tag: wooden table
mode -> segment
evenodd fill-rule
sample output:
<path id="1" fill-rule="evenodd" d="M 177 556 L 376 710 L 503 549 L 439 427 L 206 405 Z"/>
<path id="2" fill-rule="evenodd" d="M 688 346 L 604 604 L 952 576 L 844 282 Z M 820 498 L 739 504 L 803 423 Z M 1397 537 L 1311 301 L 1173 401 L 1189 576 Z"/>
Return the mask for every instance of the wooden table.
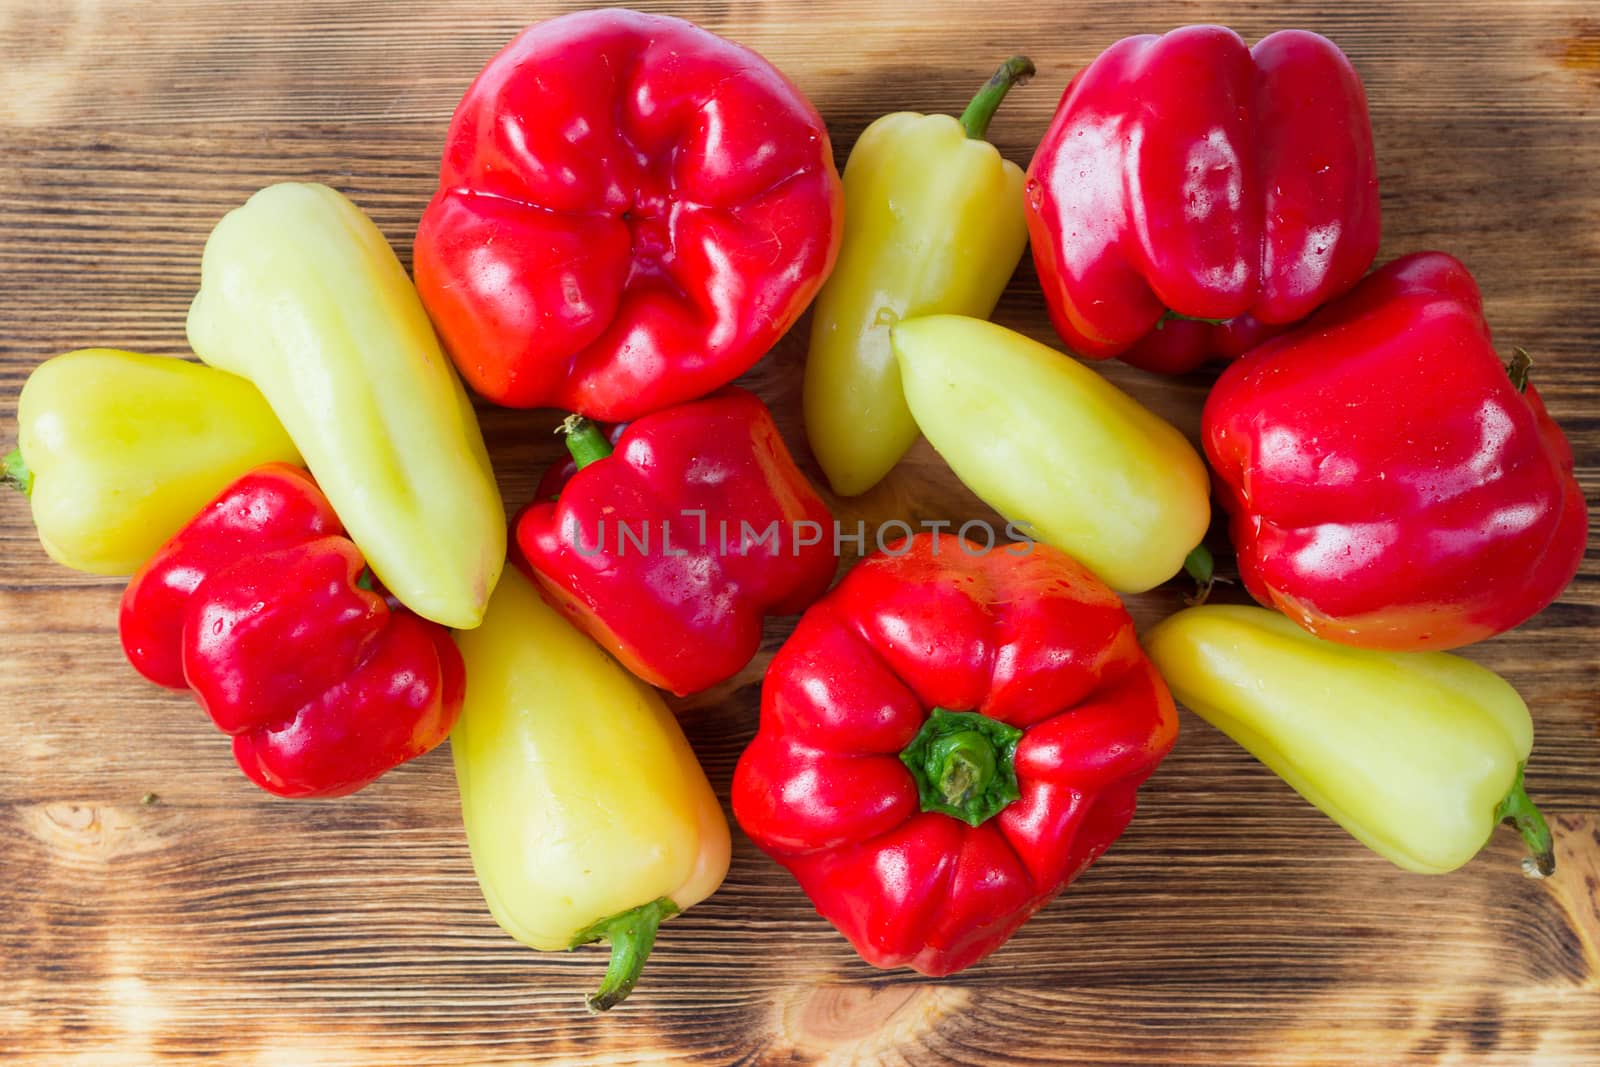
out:
<path id="1" fill-rule="evenodd" d="M 276 802 L 247 784 L 192 701 L 145 685 L 122 660 L 114 626 L 120 584 L 55 567 L 39 549 L 22 499 L 0 500 L 0 1060 L 55 1065 L 199 1061 L 273 1065 L 675 1061 L 1231 1064 L 1600 1063 L 1600 571 L 1593 552 L 1567 595 L 1528 625 L 1467 653 L 1510 677 L 1534 708 L 1539 736 L 1528 780 L 1558 832 L 1560 873 L 1540 884 L 1518 874 L 1519 840 L 1504 831 L 1463 871 L 1435 879 L 1401 873 L 1357 844 L 1226 739 L 1186 713 L 1178 749 L 1148 786 L 1135 824 L 1106 858 L 987 962 L 949 981 L 876 971 L 858 960 L 784 873 L 737 834 L 733 867 L 722 892 L 668 926 L 635 998 L 607 1019 L 586 1017 L 579 996 L 599 979 L 602 954 L 536 955 L 501 933 L 484 910 L 467 858 L 448 754 L 439 750 L 338 803 Z M 203 241 L 215 220 L 261 185 L 286 179 L 330 182 L 372 213 L 406 260 L 453 106 L 479 67 L 523 25 L 563 7 L 543 0 L 434 3 L 10 0 L 0 3 L 0 440 L 12 440 L 17 390 L 39 360 L 87 344 L 180 354 Z M 956 111 L 1001 56 L 1025 49 L 1042 73 L 1006 103 L 991 132 L 1007 156 L 1025 163 L 1069 75 L 1116 38 L 1212 16 L 1252 39 L 1291 24 L 1328 33 L 1353 57 L 1370 93 L 1386 217 L 1382 258 L 1434 246 L 1459 254 L 1479 276 L 1500 343 L 1532 349 L 1543 394 L 1572 441 L 1593 511 L 1600 485 L 1600 11 L 1590 2 L 1142 3 L 700 2 L 660 5 L 761 50 L 796 81 L 827 117 L 841 161 L 866 122 L 888 110 Z M 720 794 L 752 729 L 762 667 L 789 629 L 772 625 L 761 657 L 734 682 L 683 704 L 685 724 Z M 837 508 L 845 521 L 987 515 L 922 445 L 882 488 Z M 508 506 L 524 503 L 555 445 L 551 412 L 482 411 Z M 788 440 L 815 475 L 798 419 L 804 323 L 746 378 L 775 408 Z M 1114 364 L 1106 374 L 1192 433 L 1209 376 L 1162 381 Z M 1032 267 L 1024 265 L 997 313 L 999 321 L 1051 341 Z M 1142 627 L 1178 606 L 1176 589 L 1132 599 Z"/>

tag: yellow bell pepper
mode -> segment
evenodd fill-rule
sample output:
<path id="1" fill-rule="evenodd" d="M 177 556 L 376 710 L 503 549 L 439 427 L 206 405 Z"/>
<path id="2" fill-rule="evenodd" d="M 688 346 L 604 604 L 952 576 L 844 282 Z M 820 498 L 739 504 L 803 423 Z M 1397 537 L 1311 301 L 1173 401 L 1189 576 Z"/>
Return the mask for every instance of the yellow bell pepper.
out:
<path id="1" fill-rule="evenodd" d="M 1181 433 L 1079 362 L 1013 331 L 975 318 L 941 315 L 903 321 L 891 329 L 891 343 L 901 369 L 905 399 L 923 433 L 964 484 L 1009 520 L 1026 528 L 1030 536 L 1070 553 L 1118 592 L 1142 592 L 1174 576 L 1206 532 L 1210 517 L 1208 474 L 1198 454 Z"/>
<path id="2" fill-rule="evenodd" d="M 179 359 L 104 349 L 83 349 L 52 358 L 33 370 L 17 402 L 18 446 L 4 461 L 4 476 L 28 494 L 40 542 L 51 557 L 65 566 L 99 575 L 131 575 L 230 482 L 256 466 L 271 462 L 300 463 L 299 454 L 257 389 L 243 378 Z"/>
<path id="3" fill-rule="evenodd" d="M 451 738 L 464 821 L 475 870 L 492 915 L 512 937 L 538 950 L 564 950 L 601 939 L 611 942 L 611 958 L 602 987 L 588 999 L 591 1010 L 607 1010 L 627 996 L 636 982 L 662 920 L 707 898 L 721 884 L 729 865 L 730 835 L 722 810 L 678 723 L 655 690 L 641 682 L 544 602 L 521 571 L 510 567 L 494 593 L 482 626 L 456 635 L 469 679 L 465 704 Z"/>
<path id="4" fill-rule="evenodd" d="M 412 283 L 379 230 L 353 203 L 325 185 L 281 184 L 264 189 L 222 219 L 208 239 L 202 262 L 202 283 L 188 317 L 189 342 L 204 361 L 252 380 L 266 397 L 377 577 L 403 604 L 424 617 L 458 629 L 477 625 L 505 559 L 506 518 L 474 410 L 449 360 L 444 356 Z"/>
<path id="5" fill-rule="evenodd" d="M 865 492 L 883 478 L 914 442 L 919 432 L 902 394 L 899 369 L 890 349 L 888 330 L 899 319 L 941 312 L 988 317 L 1014 271 L 1027 242 L 1022 171 L 983 139 L 991 117 L 1009 88 L 1034 73 L 1026 57 L 1014 57 L 1001 66 L 960 117 L 897 112 L 877 119 L 860 136 L 843 171 L 846 211 L 842 248 L 834 270 L 816 299 L 804 383 L 804 417 L 810 445 L 835 492 L 847 496 Z"/>
<path id="6" fill-rule="evenodd" d="M 1541 877 L 1555 870 L 1550 831 L 1523 787 L 1523 767 L 1531 751 L 1534 730 L 1526 704 L 1504 679 L 1472 661 L 1444 653 L 1398 653 L 1354 648 L 1319 639 L 1276 612 L 1250 606 L 1204 606 L 1182 611 L 1154 627 L 1144 644 L 1177 699 L 1235 740 L 1364 844 L 1402 869 L 1439 874 L 1461 867 L 1483 847 L 1501 820 L 1516 826 L 1533 854 L 1524 869 Z"/>

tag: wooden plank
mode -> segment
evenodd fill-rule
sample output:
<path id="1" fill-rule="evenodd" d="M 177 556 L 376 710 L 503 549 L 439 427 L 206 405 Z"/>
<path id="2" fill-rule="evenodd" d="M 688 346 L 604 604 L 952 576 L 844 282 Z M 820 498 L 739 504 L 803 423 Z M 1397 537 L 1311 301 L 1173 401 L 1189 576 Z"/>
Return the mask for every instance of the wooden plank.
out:
<path id="1" fill-rule="evenodd" d="M 0 769 L 0 1059 L 49 1065 L 216 1061 L 256 1064 L 741 1062 L 745 1063 L 1600 1063 L 1600 568 L 1592 553 L 1569 593 L 1531 624 L 1467 653 L 1512 678 L 1534 707 L 1539 734 L 1529 785 L 1556 819 L 1561 872 L 1542 884 L 1518 876 L 1516 842 L 1502 834 L 1464 871 L 1438 880 L 1406 875 L 1367 853 L 1221 736 L 1191 717 L 1123 842 L 993 959 L 952 980 L 877 972 L 859 961 L 785 876 L 738 834 L 727 886 L 667 928 L 636 999 L 604 1021 L 585 1017 L 579 999 L 603 966 L 599 954 L 535 955 L 501 934 L 483 908 L 464 847 L 447 751 L 436 752 L 339 803 L 279 803 L 250 788 L 189 699 L 145 686 L 122 661 L 113 630 L 118 584 L 56 568 L 39 549 L 20 499 L 0 500 Z M 208 228 L 258 186 L 285 179 L 330 181 L 372 213 L 406 260 L 451 109 L 478 67 L 525 23 L 563 8 L 556 3 L 265 3 L 0 0 L 0 440 L 13 437 L 16 393 L 37 361 L 85 343 L 183 353 L 183 320 Z M 1325 31 L 1348 51 L 1367 82 L 1380 158 L 1387 256 L 1428 246 L 1454 251 L 1478 273 L 1499 339 L 1533 349 L 1543 395 L 1571 438 L 1592 510 L 1600 500 L 1600 186 L 1600 15 L 1589 2 L 1243 3 L 918 4 L 698 0 L 644 7 L 689 16 L 762 50 L 792 76 L 827 116 L 840 160 L 866 123 L 888 109 L 956 110 L 1001 55 L 1028 50 L 1042 75 L 1005 104 L 992 133 L 1006 155 L 1025 163 L 1069 74 L 1117 37 L 1209 16 L 1253 38 L 1289 24 Z M 760 672 L 790 624 L 770 624 L 762 656 L 735 680 L 681 704 L 689 734 L 722 796 L 753 725 Z M 884 486 L 858 501 L 834 501 L 843 521 L 987 516 L 922 445 Z M 552 413 L 481 410 L 507 505 L 520 506 L 555 449 Z M 745 380 L 767 399 L 808 470 L 797 402 L 804 324 Z M 1193 433 L 1209 375 L 1162 381 L 1114 364 L 1106 374 Z M 996 315 L 1006 325 L 1051 340 L 1031 266 L 1023 266 Z M 1161 590 L 1130 603 L 1142 627 L 1177 608 L 1179 591 Z"/>

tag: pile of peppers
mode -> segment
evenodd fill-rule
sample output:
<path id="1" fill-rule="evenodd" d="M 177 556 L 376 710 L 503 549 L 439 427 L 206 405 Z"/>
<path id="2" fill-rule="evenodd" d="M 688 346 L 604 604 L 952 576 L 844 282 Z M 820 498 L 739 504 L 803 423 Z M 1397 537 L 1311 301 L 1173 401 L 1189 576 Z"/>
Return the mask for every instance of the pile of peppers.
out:
<path id="1" fill-rule="evenodd" d="M 357 791 L 450 738 L 467 843 L 489 912 L 516 939 L 544 951 L 608 942 L 608 971 L 588 1006 L 605 1011 L 633 991 L 663 922 L 714 894 L 729 869 L 729 824 L 664 691 L 715 700 L 771 645 L 754 731 L 732 777 L 732 816 L 871 965 L 946 976 L 984 960 L 1116 842 L 1179 731 L 1175 699 L 1237 741 L 1362 843 L 1406 870 L 1441 874 L 1467 863 L 1504 821 L 1528 842 L 1530 874 L 1553 872 L 1553 838 L 1523 782 L 1534 739 L 1531 712 L 1506 680 L 1448 651 L 1507 631 L 1557 599 L 1581 565 L 1588 521 L 1569 446 L 1530 379 L 1527 354 L 1497 355 L 1472 274 L 1444 252 L 1417 251 L 1371 271 L 1380 236 L 1377 170 L 1362 80 L 1332 41 L 1294 29 L 1248 44 L 1222 26 L 1195 26 L 1118 41 L 1071 79 L 1028 167 L 1007 161 L 984 136 L 1004 97 L 1037 73 L 1026 56 L 1007 58 L 959 116 L 893 113 L 862 131 L 840 178 L 824 120 L 796 86 L 755 52 L 675 18 L 606 8 L 533 25 L 488 62 L 457 107 L 414 245 L 415 282 L 362 209 L 326 185 L 274 184 L 222 218 L 207 242 L 186 330 L 198 362 L 95 348 L 49 359 L 25 383 L 5 476 L 28 495 L 42 547 L 62 565 L 128 579 L 118 625 L 127 660 L 150 682 L 193 694 L 250 782 L 281 798 L 330 797 Z M 920 434 L 1017 538 L 919 532 L 884 543 L 842 574 L 834 505 L 883 483 Z M 566 451 L 509 523 L 469 389 L 492 405 L 555 409 Z M 800 415 L 829 496 L 815 488 L 762 399 L 734 385 L 811 307 Z M 1139 636 L 1122 600 L 1189 573 L 1210 589 L 1212 492 L 1221 500 L 1243 588 L 1260 604 L 1193 605 Z M 1198 445 L 1083 363 L 1112 357 L 1164 374 L 1226 362 L 1205 402 Z M 1068 353 L 987 321 L 1029 244 L 1051 320 Z"/>

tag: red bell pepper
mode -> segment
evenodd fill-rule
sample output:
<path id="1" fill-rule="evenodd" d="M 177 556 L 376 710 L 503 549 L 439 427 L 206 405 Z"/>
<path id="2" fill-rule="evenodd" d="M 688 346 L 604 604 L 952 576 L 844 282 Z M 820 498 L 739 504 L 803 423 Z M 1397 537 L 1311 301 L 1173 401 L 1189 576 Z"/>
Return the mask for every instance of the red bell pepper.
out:
<path id="1" fill-rule="evenodd" d="M 1136 790 L 1173 746 L 1178 726 L 1172 698 L 1136 641 L 1132 622 L 1116 596 L 1072 558 L 1043 544 L 987 552 L 955 536 L 923 534 L 867 558 L 808 612 L 769 666 L 763 688 L 759 731 L 737 765 L 732 788 L 733 814 L 753 841 L 791 871 L 819 910 L 876 967 L 910 966 L 927 975 L 949 975 L 985 957 L 1106 850 L 1135 813 Z"/>
<path id="2" fill-rule="evenodd" d="M 309 474 L 296 467 L 270 463 L 239 478 L 175 535 L 134 575 L 121 600 L 120 632 L 127 658 L 147 679 L 171 688 L 190 688 L 217 727 L 233 737 L 234 758 L 247 776 L 267 792 L 286 797 L 336 796 L 354 792 L 402 762 L 429 751 L 447 736 L 462 706 L 465 670 L 447 629 L 396 606 L 370 587 L 370 571 Z"/>
<path id="3" fill-rule="evenodd" d="M 793 324 L 830 272 L 842 234 L 843 196 L 824 122 L 800 92 L 758 54 L 679 19 L 610 8 L 562 16 L 527 29 L 490 62 L 463 97 L 447 134 L 439 190 L 422 217 L 414 249 L 418 291 L 452 358 L 473 388 L 495 403 L 518 407 L 556 406 L 604 420 L 624 420 L 708 393 L 743 373 Z"/>
<path id="4" fill-rule="evenodd" d="M 1159 321 L 1155 329 L 1117 357 L 1128 364 L 1150 372 L 1166 374 L 1184 374 L 1195 370 L 1209 362 L 1236 360 L 1250 350 L 1288 329 L 1290 325 L 1265 323 L 1248 314 L 1217 322 L 1173 316 Z"/>
<path id="5" fill-rule="evenodd" d="M 649 415 L 625 426 L 612 449 L 602 432 L 586 419 L 568 419 L 567 443 L 575 462 L 541 486 L 541 497 L 517 517 L 514 535 L 531 575 L 551 602 L 644 681 L 683 696 L 732 677 L 748 663 L 760 645 L 764 615 L 798 613 L 823 593 L 837 568 L 830 511 L 793 462 L 764 403 L 751 394 L 731 386 L 713 396 Z"/>
<path id="6" fill-rule="evenodd" d="M 1491 637 L 1528 619 L 1562 592 L 1580 565 L 1587 534 L 1586 508 L 1569 447 L 1518 360 L 1507 371 L 1492 346 L 1477 286 L 1462 263 L 1431 251 L 1394 260 L 1298 328 L 1252 351 L 1223 374 L 1205 405 L 1202 426 L 1205 448 L 1218 478 L 1243 579 L 1251 594 L 1325 639 L 1386 650 L 1447 649 Z"/>
<path id="7" fill-rule="evenodd" d="M 1270 35 L 1249 50 L 1235 33 L 1220 26 L 1190 26 L 1159 36 L 1128 37 L 1108 49 L 1071 81 L 1026 174 L 1027 216 L 1034 258 L 1053 323 L 1071 350 L 1087 359 L 1116 356 L 1139 344 L 1170 312 L 1196 319 L 1225 320 L 1248 314 L 1266 325 L 1292 323 L 1357 283 L 1377 252 L 1380 230 L 1376 169 L 1364 88 L 1345 55 L 1332 43 L 1313 33 L 1289 29 Z M 1199 365 L 1194 353 L 1181 362 Z"/>

